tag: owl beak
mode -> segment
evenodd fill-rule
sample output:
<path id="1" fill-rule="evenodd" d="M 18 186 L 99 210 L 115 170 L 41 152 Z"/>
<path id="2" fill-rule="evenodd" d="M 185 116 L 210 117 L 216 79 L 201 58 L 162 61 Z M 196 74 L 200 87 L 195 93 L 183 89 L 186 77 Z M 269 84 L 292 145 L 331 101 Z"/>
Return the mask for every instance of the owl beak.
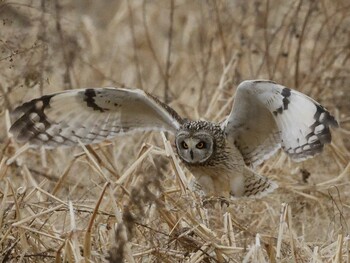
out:
<path id="1" fill-rule="evenodd" d="M 190 150 L 190 154 L 192 161 L 194 157 L 193 150 Z"/>

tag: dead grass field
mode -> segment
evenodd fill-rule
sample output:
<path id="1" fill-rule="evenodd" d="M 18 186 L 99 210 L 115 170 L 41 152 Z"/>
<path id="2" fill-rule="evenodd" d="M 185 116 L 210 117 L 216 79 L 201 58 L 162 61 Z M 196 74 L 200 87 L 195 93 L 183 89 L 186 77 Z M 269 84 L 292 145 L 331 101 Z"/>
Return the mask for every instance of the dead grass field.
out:
<path id="1" fill-rule="evenodd" d="M 350 262 L 350 49 L 350 3 L 346 0 L 294 1 L 261 0 L 203 1 L 168 0 L 98 1 L 87 0 L 65 1 L 28 0 L 0 1 L 0 101 L 1 105 L 0 160 L 0 262 L 267 262 Z M 8 112 L 22 102 L 40 95 L 71 88 L 113 86 L 137 87 L 152 93 L 168 103 L 182 115 L 194 119 L 222 120 L 229 112 L 236 86 L 244 79 L 270 79 L 310 95 L 327 107 L 337 118 L 341 127 L 333 132 L 333 141 L 319 157 L 302 163 L 293 163 L 281 152 L 260 167 L 259 172 L 275 180 L 280 186 L 278 190 L 263 199 L 244 199 L 232 202 L 228 207 L 215 204 L 204 207 L 198 195 L 187 189 L 191 174 L 180 165 L 171 148 L 171 143 L 159 133 L 145 133 L 119 137 L 113 141 L 85 148 L 48 150 L 30 149 L 12 158 L 20 146 L 6 133 L 9 126 Z"/>

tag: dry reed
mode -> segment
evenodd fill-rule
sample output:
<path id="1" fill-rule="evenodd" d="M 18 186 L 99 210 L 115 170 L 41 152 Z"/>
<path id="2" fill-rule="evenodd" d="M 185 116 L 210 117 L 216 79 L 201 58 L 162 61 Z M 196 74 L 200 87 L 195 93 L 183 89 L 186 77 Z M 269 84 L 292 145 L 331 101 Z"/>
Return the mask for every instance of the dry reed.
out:
<path id="1" fill-rule="evenodd" d="M 349 181 L 350 169 L 350 6 L 347 0 L 297 1 L 264 0 L 260 1 L 224 0 L 193 1 L 177 0 L 136 1 L 71 1 L 22 0 L 0 2 L 0 67 L 1 139 L 0 158 L 0 262 L 129 262 L 350 262 L 349 248 L 350 198 Z M 243 79 L 271 79 L 314 97 L 336 115 L 341 127 L 333 132 L 333 142 L 320 156 L 302 163 L 292 163 L 281 151 L 258 170 L 278 182 L 281 187 L 264 199 L 243 199 L 224 204 L 217 202 L 203 203 L 200 196 L 188 189 L 192 176 L 179 162 L 171 145 L 172 136 L 151 132 L 125 136 L 97 145 L 72 149 L 42 150 L 29 149 L 14 142 L 7 130 L 11 122 L 8 113 L 19 103 L 43 94 L 70 88 L 110 86 L 138 87 L 154 94 L 171 105 L 183 116 L 220 121 L 229 112 L 236 86 Z"/>

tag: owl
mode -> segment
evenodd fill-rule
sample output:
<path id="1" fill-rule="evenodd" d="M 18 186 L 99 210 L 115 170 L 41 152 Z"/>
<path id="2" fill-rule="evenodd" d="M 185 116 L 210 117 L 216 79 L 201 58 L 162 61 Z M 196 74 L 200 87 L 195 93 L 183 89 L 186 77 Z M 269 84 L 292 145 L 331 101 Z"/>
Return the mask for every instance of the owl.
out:
<path id="1" fill-rule="evenodd" d="M 70 90 L 43 96 L 25 103 L 14 110 L 13 114 L 14 122 L 10 130 L 17 142 L 25 142 L 34 147 L 42 146 L 46 148 L 53 148 L 61 146 L 74 146 L 80 142 L 86 145 L 112 139 L 116 136 L 126 133 L 150 130 L 167 131 L 174 134 L 174 143 L 178 157 L 195 177 L 197 186 L 208 196 L 218 196 L 227 198 L 252 197 L 261 197 L 274 190 L 278 184 L 254 171 L 257 166 L 270 157 L 280 148 L 294 161 L 301 161 L 320 153 L 326 144 L 331 142 L 330 127 L 337 127 L 338 123 L 328 111 L 313 99 L 301 93 L 268 80 L 246 80 L 238 86 L 231 112 L 223 122 L 217 123 L 201 120 L 192 121 L 182 117 L 173 109 L 148 93 L 137 89 L 111 88 L 113 87 Z"/>

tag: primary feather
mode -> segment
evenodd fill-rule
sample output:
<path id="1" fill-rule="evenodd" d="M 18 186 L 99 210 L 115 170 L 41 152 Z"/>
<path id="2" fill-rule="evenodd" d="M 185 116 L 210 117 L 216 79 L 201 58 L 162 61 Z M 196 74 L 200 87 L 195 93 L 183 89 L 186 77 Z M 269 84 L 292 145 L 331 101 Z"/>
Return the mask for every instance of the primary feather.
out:
<path id="1" fill-rule="evenodd" d="M 84 144 L 98 143 L 104 140 L 112 138 L 119 134 L 137 130 L 166 130 L 174 133 L 180 126 L 182 120 L 175 111 L 152 96 L 140 90 L 130 90 L 118 88 L 98 88 L 94 89 L 85 89 L 71 90 L 44 96 L 28 102 L 16 108 L 12 115 L 15 121 L 10 130 L 17 141 L 24 142 L 29 142 L 32 146 L 42 145 L 48 148 L 64 145 L 68 146 L 77 144 L 79 139 Z"/>

